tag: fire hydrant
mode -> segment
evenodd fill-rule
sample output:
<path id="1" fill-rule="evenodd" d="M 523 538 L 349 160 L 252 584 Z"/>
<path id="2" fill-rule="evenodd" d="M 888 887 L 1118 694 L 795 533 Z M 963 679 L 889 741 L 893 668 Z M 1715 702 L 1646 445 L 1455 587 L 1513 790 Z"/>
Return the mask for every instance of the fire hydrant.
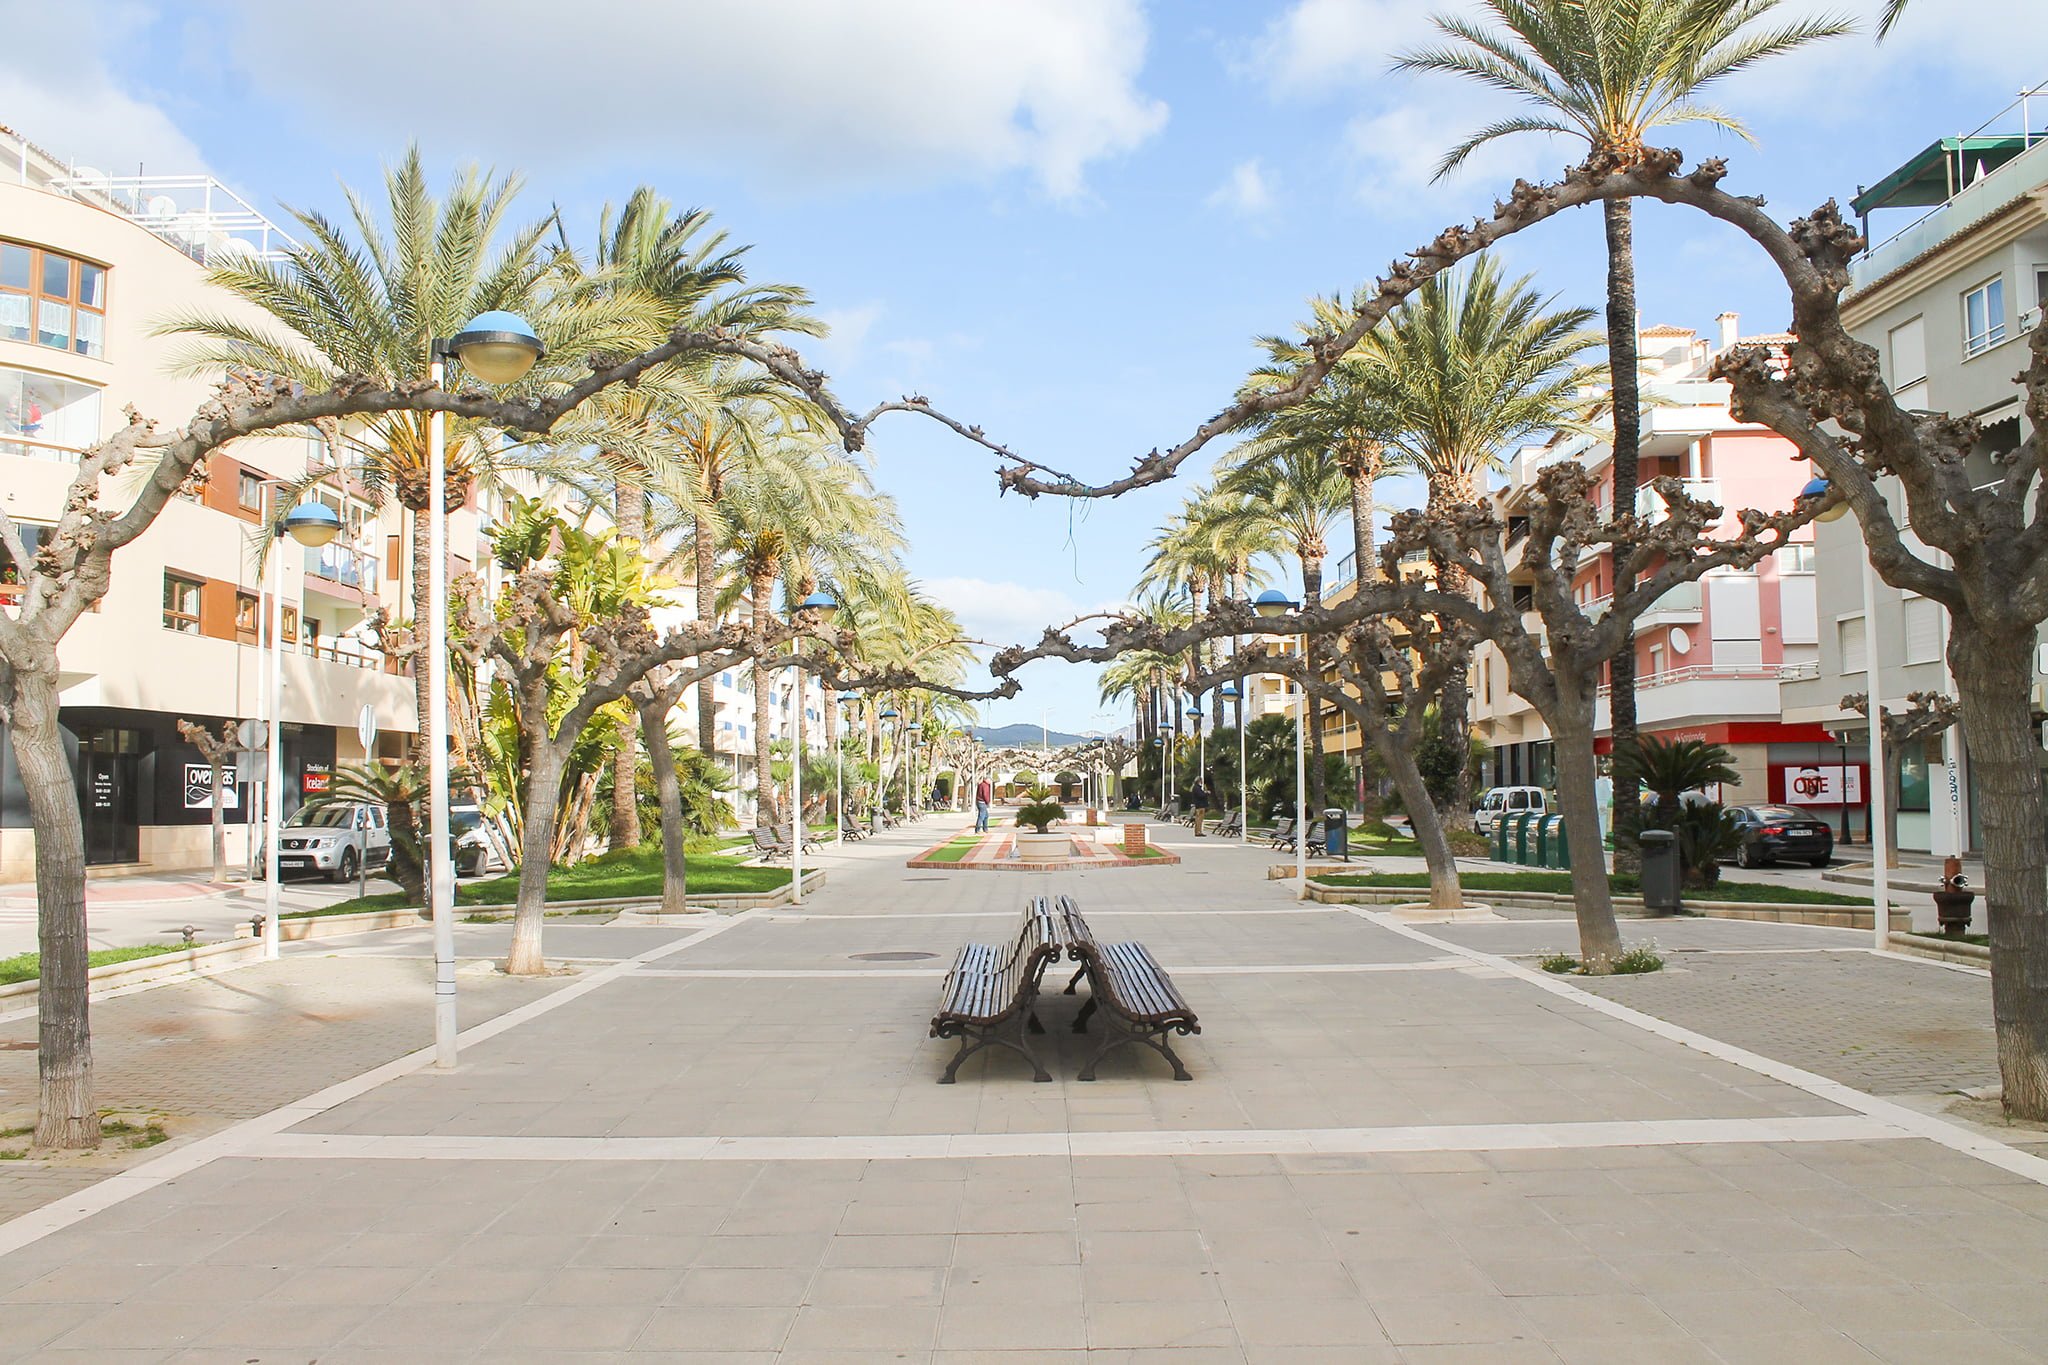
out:
<path id="1" fill-rule="evenodd" d="M 1949 857 L 1944 860 L 1941 888 L 1932 894 L 1936 904 L 1940 930 L 1946 937 L 1962 938 L 1971 924 L 1974 892 L 1967 887 L 1967 878 L 1962 874 L 1960 858 Z"/>

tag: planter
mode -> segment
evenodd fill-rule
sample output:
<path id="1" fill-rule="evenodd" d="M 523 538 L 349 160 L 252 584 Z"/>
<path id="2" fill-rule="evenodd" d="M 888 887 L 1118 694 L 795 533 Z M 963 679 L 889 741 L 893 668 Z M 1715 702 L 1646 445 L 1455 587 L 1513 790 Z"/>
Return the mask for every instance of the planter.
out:
<path id="1" fill-rule="evenodd" d="M 1015 836 L 1014 851 L 1017 859 L 1031 861 L 1046 861 L 1071 857 L 1073 849 L 1071 835 L 1057 831 L 1041 833 L 1021 828 Z"/>

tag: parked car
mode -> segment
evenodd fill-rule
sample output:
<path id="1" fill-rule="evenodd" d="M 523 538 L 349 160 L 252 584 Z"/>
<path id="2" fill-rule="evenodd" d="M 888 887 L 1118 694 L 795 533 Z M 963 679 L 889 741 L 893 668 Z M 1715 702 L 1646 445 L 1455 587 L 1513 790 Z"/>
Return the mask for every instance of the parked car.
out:
<path id="1" fill-rule="evenodd" d="M 1547 813 L 1546 794 L 1542 788 L 1533 786 L 1506 786 L 1490 788 L 1483 794 L 1473 814 L 1473 827 L 1476 833 L 1490 837 L 1499 819 L 1505 815 L 1530 813 L 1539 815 Z"/>
<path id="2" fill-rule="evenodd" d="M 319 872 L 332 881 L 354 880 L 362 868 L 381 870 L 391 859 L 391 842 L 384 808 L 367 804 L 339 803 L 299 809 L 286 823 L 279 838 L 278 861 L 280 876 L 293 872 Z M 268 848 L 258 845 L 258 877 L 262 876 Z"/>
<path id="3" fill-rule="evenodd" d="M 1739 842 L 1736 851 L 1737 865 L 1751 869 L 1783 859 L 1810 863 L 1814 867 L 1826 867 L 1832 859 L 1833 834 L 1827 823 L 1796 807 L 1784 805 L 1765 805 L 1733 808 L 1730 812 Z"/>
<path id="4" fill-rule="evenodd" d="M 458 876 L 476 876 L 488 873 L 508 871 L 509 866 L 499 851 L 491 829 L 479 807 L 471 804 L 450 806 L 450 831 L 455 869 Z"/>

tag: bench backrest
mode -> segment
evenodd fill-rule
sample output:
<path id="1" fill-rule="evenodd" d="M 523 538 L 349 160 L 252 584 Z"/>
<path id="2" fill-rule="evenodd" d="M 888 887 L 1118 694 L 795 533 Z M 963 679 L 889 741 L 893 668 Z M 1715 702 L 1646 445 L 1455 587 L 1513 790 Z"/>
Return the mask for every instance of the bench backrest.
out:
<path id="1" fill-rule="evenodd" d="M 1119 972 L 1107 970 L 1110 957 L 1120 951 L 1128 957 L 1136 945 L 1113 945 L 1107 951 L 1097 940 L 1072 896 L 1060 896 L 1059 907 L 1070 957 L 1088 966 L 1092 989 L 1120 1014 L 1149 1024 L 1168 1025 L 1184 1020 L 1192 1025 L 1194 1016 L 1191 1010 L 1162 997 L 1151 1001 L 1127 998 L 1117 994 Z M 1144 950 L 1136 949 L 1141 958 Z"/>
<path id="2" fill-rule="evenodd" d="M 764 826 L 756 826 L 753 830 L 752 835 L 755 848 L 762 851 L 778 851 L 784 846 L 774 831 Z"/>

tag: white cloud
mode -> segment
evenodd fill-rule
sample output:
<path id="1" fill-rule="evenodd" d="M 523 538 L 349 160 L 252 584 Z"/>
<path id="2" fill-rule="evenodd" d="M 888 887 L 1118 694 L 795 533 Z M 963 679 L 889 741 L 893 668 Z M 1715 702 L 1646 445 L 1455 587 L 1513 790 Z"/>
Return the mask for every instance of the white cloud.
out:
<path id="1" fill-rule="evenodd" d="M 132 5 L 0 4 L 0 30 L 7 33 L 14 58 L 0 63 L 0 122 L 68 162 L 114 174 L 134 174 L 138 165 L 148 174 L 192 174 L 207 170 L 202 153 L 162 110 L 139 96 L 134 88 L 116 80 L 98 53 L 118 46 L 140 27 L 147 15 Z M 25 59 L 31 53 L 45 54 L 41 60 Z"/>
<path id="2" fill-rule="evenodd" d="M 1080 195 L 1089 163 L 1133 150 L 1164 126 L 1167 107 L 1137 88 L 1148 34 L 1139 0 L 1007 0 L 1000 4 L 899 0 L 877 6 L 837 0 L 644 0 L 566 12 L 556 0 L 496 0 L 483 22 L 472 5 L 420 5 L 414 0 L 356 0 L 341 23 L 329 7 L 258 0 L 211 0 L 237 38 L 220 51 L 256 88 L 338 129 L 392 143 L 422 133 L 485 159 L 537 169 L 650 151 L 731 170 L 786 190 L 826 184 L 913 184 L 1026 170 L 1056 199 Z M 318 60 L 279 61 L 278 54 L 297 52 Z"/>
<path id="3" fill-rule="evenodd" d="M 942 577 L 923 580 L 923 586 L 931 597 L 956 613 L 969 635 L 997 646 L 1016 643 L 1035 644 L 1047 626 L 1060 626 L 1090 612 L 1113 609 L 1121 603 L 1085 605 L 1059 589 L 972 577 Z"/>
<path id="4" fill-rule="evenodd" d="M 1228 177 L 1204 201 L 1211 207 L 1224 208 L 1243 218 L 1260 218 L 1273 207 L 1274 199 L 1273 187 L 1258 158 L 1252 158 L 1233 167 Z"/>
<path id="5" fill-rule="evenodd" d="M 1430 15 L 1445 8 L 1441 0 L 1300 0 L 1268 25 L 1251 50 L 1250 68 L 1276 96 L 1313 96 L 1337 88 L 1356 88 L 1383 78 L 1392 54 L 1431 35 Z"/>

